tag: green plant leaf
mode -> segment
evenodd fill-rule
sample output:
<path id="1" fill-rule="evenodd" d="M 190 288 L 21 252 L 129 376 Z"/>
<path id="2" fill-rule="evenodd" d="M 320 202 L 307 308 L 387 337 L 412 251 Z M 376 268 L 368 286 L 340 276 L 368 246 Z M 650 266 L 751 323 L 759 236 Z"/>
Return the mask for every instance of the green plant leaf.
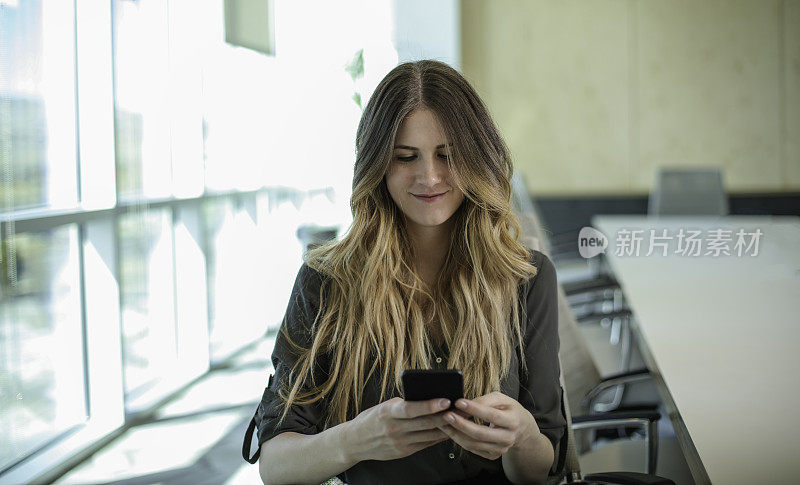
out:
<path id="1" fill-rule="evenodd" d="M 349 73 L 351 77 L 354 81 L 359 78 L 363 77 L 364 73 L 364 68 L 363 49 L 358 50 L 352 60 L 346 65 L 345 70 Z"/>

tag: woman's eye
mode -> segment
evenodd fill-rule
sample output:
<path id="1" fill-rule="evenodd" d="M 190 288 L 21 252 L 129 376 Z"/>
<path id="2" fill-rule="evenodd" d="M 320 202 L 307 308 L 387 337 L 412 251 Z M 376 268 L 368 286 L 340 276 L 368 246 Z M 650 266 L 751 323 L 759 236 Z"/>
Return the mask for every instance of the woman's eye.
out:
<path id="1" fill-rule="evenodd" d="M 416 154 L 411 156 L 403 157 L 397 157 L 395 158 L 399 161 L 406 162 L 414 160 L 416 158 Z M 446 160 L 449 158 L 448 155 L 444 154 L 437 154 L 440 159 Z"/>

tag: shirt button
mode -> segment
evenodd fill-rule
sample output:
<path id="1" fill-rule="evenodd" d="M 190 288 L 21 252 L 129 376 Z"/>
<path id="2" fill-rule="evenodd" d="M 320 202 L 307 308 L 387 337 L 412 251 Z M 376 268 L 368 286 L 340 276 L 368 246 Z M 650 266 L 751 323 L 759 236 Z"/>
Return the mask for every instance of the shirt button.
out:
<path id="1" fill-rule="evenodd" d="M 441 363 L 442 359 L 441 357 L 437 357 L 436 360 L 437 363 Z"/>
<path id="2" fill-rule="evenodd" d="M 449 453 L 448 457 L 451 459 L 454 459 L 455 456 L 454 453 Z"/>

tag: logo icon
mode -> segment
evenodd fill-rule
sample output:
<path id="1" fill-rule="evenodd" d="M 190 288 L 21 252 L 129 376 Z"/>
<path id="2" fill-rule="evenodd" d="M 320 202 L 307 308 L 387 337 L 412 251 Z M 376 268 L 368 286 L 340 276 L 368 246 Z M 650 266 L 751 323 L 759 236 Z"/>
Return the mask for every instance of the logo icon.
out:
<path id="1" fill-rule="evenodd" d="M 600 231 L 592 227 L 584 227 L 579 231 L 578 242 L 578 247 L 580 255 L 587 260 L 601 253 L 605 253 L 605 251 L 608 246 L 608 238 Z"/>

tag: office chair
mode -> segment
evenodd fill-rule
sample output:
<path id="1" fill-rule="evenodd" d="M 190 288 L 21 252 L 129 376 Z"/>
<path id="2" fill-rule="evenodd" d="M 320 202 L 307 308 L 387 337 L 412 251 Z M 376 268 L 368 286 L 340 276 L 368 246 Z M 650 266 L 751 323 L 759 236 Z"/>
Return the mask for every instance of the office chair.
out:
<path id="1" fill-rule="evenodd" d="M 681 168 L 661 167 L 658 172 L 655 183 L 648 200 L 648 215 L 712 215 L 723 216 L 728 214 L 728 199 L 724 188 L 721 170 L 717 168 Z"/>
<path id="2" fill-rule="evenodd" d="M 591 416 L 583 418 L 572 418 L 568 398 L 563 391 L 564 377 L 563 372 L 561 376 L 562 392 L 562 410 L 566 419 L 565 433 L 557 448 L 555 464 L 556 473 L 548 480 L 548 484 L 568 483 L 577 485 L 604 484 L 635 485 L 675 485 L 674 481 L 655 475 L 657 448 L 657 418 L 644 412 L 640 413 L 626 413 L 622 412 L 608 413 L 602 416 Z M 579 455 L 575 445 L 575 439 L 574 430 L 594 428 L 598 429 L 610 426 L 635 426 L 642 427 L 650 435 L 646 443 L 646 467 L 647 473 L 642 473 L 630 471 L 618 471 L 588 474 L 582 477 Z M 654 448 L 651 443 L 656 443 Z"/>

